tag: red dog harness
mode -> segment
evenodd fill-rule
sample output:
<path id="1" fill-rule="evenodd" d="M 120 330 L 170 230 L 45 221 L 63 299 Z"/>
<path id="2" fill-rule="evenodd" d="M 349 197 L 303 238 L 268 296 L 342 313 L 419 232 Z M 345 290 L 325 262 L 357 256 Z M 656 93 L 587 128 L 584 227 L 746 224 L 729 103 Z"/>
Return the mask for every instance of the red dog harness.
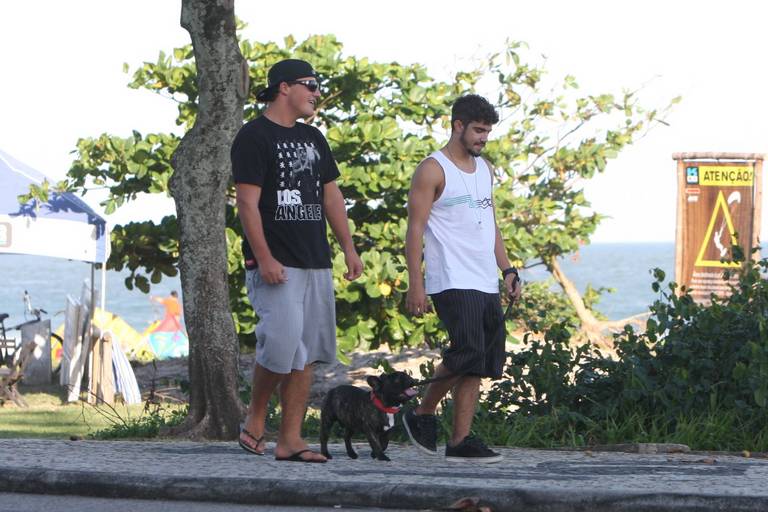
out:
<path id="1" fill-rule="evenodd" d="M 375 407 L 386 414 L 388 423 L 384 428 L 385 432 L 395 426 L 394 415 L 395 414 L 400 411 L 401 407 L 397 406 L 390 407 L 386 407 L 378 396 L 375 395 L 373 391 L 371 391 L 370 396 L 371 396 L 371 400 Z"/>

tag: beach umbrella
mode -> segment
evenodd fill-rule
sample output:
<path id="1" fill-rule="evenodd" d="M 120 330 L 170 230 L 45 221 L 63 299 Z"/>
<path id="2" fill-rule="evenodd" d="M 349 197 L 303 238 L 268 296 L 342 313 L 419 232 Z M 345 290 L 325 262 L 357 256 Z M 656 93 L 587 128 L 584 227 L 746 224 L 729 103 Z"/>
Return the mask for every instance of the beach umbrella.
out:
<path id="1" fill-rule="evenodd" d="M 95 264 L 102 264 L 101 303 L 104 309 L 106 263 L 110 250 L 109 230 L 106 221 L 75 194 L 50 192 L 48 202 L 42 203 L 34 199 L 23 204 L 19 203 L 18 196 L 29 193 L 30 184 L 41 185 L 47 176 L 17 160 L 0 149 L 0 253 L 39 255 L 83 261 L 91 264 L 91 289 L 93 294 Z"/>

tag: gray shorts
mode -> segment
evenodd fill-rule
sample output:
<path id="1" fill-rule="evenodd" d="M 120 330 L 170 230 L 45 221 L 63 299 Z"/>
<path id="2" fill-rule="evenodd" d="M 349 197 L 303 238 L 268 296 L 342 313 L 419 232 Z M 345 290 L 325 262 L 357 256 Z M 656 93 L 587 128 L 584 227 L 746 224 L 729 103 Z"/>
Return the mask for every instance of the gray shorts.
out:
<path id="1" fill-rule="evenodd" d="M 246 285 L 249 299 L 259 319 L 256 329 L 256 362 L 261 366 L 275 373 L 286 374 L 294 370 L 303 370 L 306 365 L 317 362 L 331 363 L 336 361 L 336 331 L 335 302 L 331 269 L 305 269 L 284 267 L 287 283 L 271 285 L 264 282 L 257 269 L 246 271 Z"/>

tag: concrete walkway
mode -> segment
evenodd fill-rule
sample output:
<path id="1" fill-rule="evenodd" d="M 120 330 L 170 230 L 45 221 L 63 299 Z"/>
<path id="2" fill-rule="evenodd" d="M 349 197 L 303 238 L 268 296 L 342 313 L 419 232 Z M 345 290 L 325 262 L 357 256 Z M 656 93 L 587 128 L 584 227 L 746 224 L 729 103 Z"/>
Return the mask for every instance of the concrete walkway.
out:
<path id="1" fill-rule="evenodd" d="M 357 444 L 359 460 L 348 459 L 341 444 L 330 447 L 336 458 L 325 464 L 275 462 L 270 451 L 263 458 L 246 454 L 234 443 L 65 441 L 0 439 L 0 492 L 52 494 L 301 506 L 374 507 L 421 510 L 440 510 L 462 497 L 477 496 L 495 511 L 768 511 L 768 460 L 731 456 L 692 454 L 636 454 L 613 452 L 568 452 L 503 448 L 504 462 L 483 466 L 450 463 L 439 457 L 429 457 L 408 446 L 391 445 L 387 452 L 393 462 L 371 461 L 367 444 Z"/>

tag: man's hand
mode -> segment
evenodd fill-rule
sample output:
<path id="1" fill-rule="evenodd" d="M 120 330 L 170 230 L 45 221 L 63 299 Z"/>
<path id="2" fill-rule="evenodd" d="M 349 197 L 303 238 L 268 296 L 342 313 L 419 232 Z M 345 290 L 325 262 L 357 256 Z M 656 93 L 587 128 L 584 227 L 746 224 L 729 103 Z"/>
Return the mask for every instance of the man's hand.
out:
<path id="1" fill-rule="evenodd" d="M 516 273 L 510 273 L 504 278 L 504 282 L 507 293 L 511 301 L 516 302 L 520 298 L 522 289 L 522 285 L 520 279 Z"/>
<path id="2" fill-rule="evenodd" d="M 419 317 L 431 310 L 431 307 L 423 286 L 418 284 L 412 284 L 407 291 L 406 300 L 406 309 L 412 314 Z"/>
<path id="3" fill-rule="evenodd" d="M 345 260 L 347 268 L 347 273 L 344 274 L 345 279 L 352 281 L 356 279 L 361 276 L 363 269 L 363 264 L 359 256 L 355 250 L 351 249 L 350 251 L 345 252 Z"/>
<path id="4" fill-rule="evenodd" d="M 258 267 L 259 272 L 263 280 L 268 284 L 273 285 L 282 284 L 288 281 L 287 279 L 283 265 L 273 257 L 263 259 L 265 261 L 259 260 Z"/>

